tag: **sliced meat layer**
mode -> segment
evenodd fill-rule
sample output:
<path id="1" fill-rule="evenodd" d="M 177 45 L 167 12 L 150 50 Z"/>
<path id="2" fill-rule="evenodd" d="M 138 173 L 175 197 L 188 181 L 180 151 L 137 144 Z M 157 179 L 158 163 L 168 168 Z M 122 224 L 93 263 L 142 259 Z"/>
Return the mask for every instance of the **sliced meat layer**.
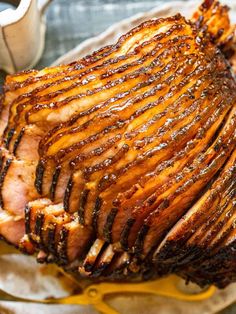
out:
<path id="1" fill-rule="evenodd" d="M 230 25 L 226 7 L 213 0 L 206 0 L 190 22 L 180 15 L 144 22 L 120 38 L 116 44 L 105 47 L 78 61 L 70 64 L 37 71 L 33 70 L 7 77 L 4 92 L 0 99 L 0 236 L 26 253 L 36 255 L 39 263 L 56 263 L 65 269 L 94 279 L 133 280 L 146 280 L 174 272 L 201 285 L 213 283 L 221 287 L 236 279 L 235 267 L 236 183 L 235 163 L 236 131 L 236 83 L 228 61 L 234 49 L 234 26 Z"/>
<path id="2" fill-rule="evenodd" d="M 232 264 L 230 267 L 236 266 L 233 262 L 235 257 L 230 252 L 233 248 L 235 244 L 236 199 L 236 149 L 231 156 L 218 176 L 206 191 L 192 207 L 169 232 L 154 254 L 154 261 L 158 264 L 162 264 L 162 269 L 167 273 L 173 270 L 173 266 L 179 272 L 186 274 L 196 268 L 195 273 L 200 272 L 196 277 L 197 279 L 199 275 L 199 283 L 203 285 L 209 280 L 218 284 L 218 280 L 223 282 L 222 277 L 224 273 L 223 269 L 218 267 L 214 271 L 214 264 L 217 260 L 226 265 Z M 200 270 L 198 266 L 203 264 L 207 265 L 208 262 L 210 264 Z M 208 261 L 212 258 L 212 262 Z M 227 271 L 231 270 L 228 267 Z"/>

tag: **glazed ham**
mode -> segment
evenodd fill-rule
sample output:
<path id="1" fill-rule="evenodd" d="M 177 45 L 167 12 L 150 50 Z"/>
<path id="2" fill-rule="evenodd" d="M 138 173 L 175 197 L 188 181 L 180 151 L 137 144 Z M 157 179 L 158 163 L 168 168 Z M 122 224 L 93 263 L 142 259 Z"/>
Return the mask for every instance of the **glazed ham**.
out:
<path id="1" fill-rule="evenodd" d="M 26 253 L 37 253 L 38 262 L 52 262 L 83 276 L 121 280 L 144 279 L 176 273 L 203 286 L 210 283 L 223 287 L 236 279 L 235 232 L 236 218 L 236 81 L 229 62 L 234 53 L 235 27 L 230 25 L 227 8 L 214 1 L 205 1 L 189 22 L 179 14 L 172 17 L 147 21 L 122 36 L 116 44 L 105 47 L 74 63 L 39 71 L 33 70 L 7 77 L 1 102 L 1 123 L 0 226 L 0 233 L 3 238 Z"/>

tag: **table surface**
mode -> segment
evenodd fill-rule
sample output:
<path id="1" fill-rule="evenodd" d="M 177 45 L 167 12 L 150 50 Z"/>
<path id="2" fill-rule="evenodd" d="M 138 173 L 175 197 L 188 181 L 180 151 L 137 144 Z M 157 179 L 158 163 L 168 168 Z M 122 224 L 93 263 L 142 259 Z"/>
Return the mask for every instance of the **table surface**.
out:
<path id="1" fill-rule="evenodd" d="M 47 12 L 47 20 L 48 26 L 46 36 L 46 42 L 45 51 L 37 67 L 43 67 L 48 65 L 56 59 L 86 39 L 97 35 L 115 22 L 143 11 L 147 11 L 157 5 L 158 1 L 122 0 L 53 0 Z"/>
<path id="2" fill-rule="evenodd" d="M 45 49 L 43 54 L 36 68 L 42 68 L 49 65 L 59 57 L 73 48 L 86 39 L 94 36 L 100 33 L 115 22 L 140 12 L 148 11 L 163 1 L 141 0 L 53 0 L 47 11 L 47 27 Z M 222 314 L 236 314 L 236 304 L 223 311 Z M 0 85 L 4 75 L 2 72 L 0 75 Z M 4 5 L 0 4 L 0 9 Z"/>

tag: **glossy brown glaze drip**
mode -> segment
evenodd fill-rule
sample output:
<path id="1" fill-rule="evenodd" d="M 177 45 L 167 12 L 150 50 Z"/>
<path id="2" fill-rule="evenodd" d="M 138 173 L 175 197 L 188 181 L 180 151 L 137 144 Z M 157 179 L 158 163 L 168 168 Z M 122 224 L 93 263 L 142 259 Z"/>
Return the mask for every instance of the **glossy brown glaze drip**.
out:
<path id="1" fill-rule="evenodd" d="M 108 216 L 107 219 L 104 229 L 103 234 L 104 232 L 104 238 L 108 243 L 112 242 L 112 226 L 114 222 L 116 214 L 117 214 L 118 210 L 117 208 L 112 208 L 111 211 Z"/>
<path id="2" fill-rule="evenodd" d="M 39 194 L 42 194 L 42 180 L 44 171 L 44 167 L 43 162 L 42 162 L 37 165 L 36 173 L 36 177 L 35 186 Z"/>
<path id="3" fill-rule="evenodd" d="M 61 168 L 62 167 L 58 166 L 55 171 L 53 175 L 52 183 L 50 189 L 50 198 L 53 202 L 55 196 L 55 192 L 58 180 L 60 174 Z"/>
<path id="4" fill-rule="evenodd" d="M 2 195 L 2 189 L 4 182 L 4 180 L 7 174 L 9 168 L 12 162 L 12 159 L 7 159 L 0 175 L 0 205 L 3 209 L 4 207 L 4 203 Z"/>
<path id="5" fill-rule="evenodd" d="M 84 225 L 85 221 L 84 220 L 84 207 L 87 201 L 88 193 L 89 195 L 89 190 L 87 189 L 88 190 L 84 190 L 81 194 L 80 200 L 79 203 L 79 207 L 78 212 L 79 220 L 82 225 Z"/>
<path id="6" fill-rule="evenodd" d="M 24 134 L 24 130 L 25 131 L 23 127 L 19 134 L 14 144 L 13 149 L 13 154 L 16 155 L 17 149 L 20 142 Z M 10 144 L 6 145 L 7 146 Z"/>
<path id="7" fill-rule="evenodd" d="M 42 227 L 44 219 L 44 214 L 41 213 L 37 216 L 35 224 L 35 229 L 34 231 L 35 235 L 41 237 Z"/>

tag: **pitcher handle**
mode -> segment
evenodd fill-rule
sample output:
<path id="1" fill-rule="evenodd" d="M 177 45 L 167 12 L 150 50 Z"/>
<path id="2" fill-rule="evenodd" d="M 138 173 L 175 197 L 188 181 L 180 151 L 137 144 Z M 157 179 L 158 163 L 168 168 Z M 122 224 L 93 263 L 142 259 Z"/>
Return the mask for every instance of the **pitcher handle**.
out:
<path id="1" fill-rule="evenodd" d="M 38 0 L 38 4 L 40 13 L 42 16 L 45 12 L 45 11 L 50 3 L 53 1 L 51 0 Z"/>

